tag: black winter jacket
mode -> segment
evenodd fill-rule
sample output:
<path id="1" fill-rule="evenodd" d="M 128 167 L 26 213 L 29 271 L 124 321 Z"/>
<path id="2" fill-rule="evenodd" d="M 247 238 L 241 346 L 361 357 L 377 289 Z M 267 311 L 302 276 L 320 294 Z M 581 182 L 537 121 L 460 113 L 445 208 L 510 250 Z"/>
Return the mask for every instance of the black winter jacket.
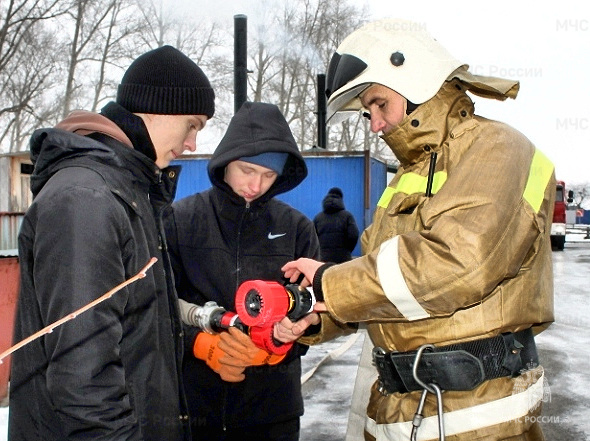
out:
<path id="1" fill-rule="evenodd" d="M 235 292 L 242 282 L 253 279 L 286 282 L 280 269 L 286 262 L 302 257 L 319 258 L 319 245 L 312 222 L 298 211 L 273 197 L 294 187 L 305 178 L 307 171 L 305 163 L 287 127 L 282 126 L 279 119 L 270 133 L 252 128 L 253 122 L 246 117 L 244 121 L 236 120 L 243 113 L 237 113 L 210 161 L 208 169 L 213 187 L 204 192 L 187 197 L 173 204 L 173 213 L 166 220 L 167 237 L 176 280 L 178 295 L 189 302 L 201 305 L 210 299 L 229 310 L 235 311 Z M 278 422 L 302 415 L 303 409 L 300 378 L 301 374 L 300 356 L 306 352 L 307 346 L 296 344 L 287 357 L 278 365 L 246 368 L 246 380 L 238 383 L 226 383 L 201 360 L 186 356 L 184 363 L 184 380 L 193 424 L 211 427 L 240 427 Z M 265 151 L 289 152 L 289 156 L 284 171 L 267 193 L 249 204 L 235 193 L 223 180 L 224 167 L 230 162 L 244 156 L 251 156 Z M 264 117 L 274 123 L 272 112 Z"/>
<path id="2" fill-rule="evenodd" d="M 29 440 L 190 440 L 186 407 L 181 385 L 182 331 L 168 258 L 161 251 L 163 229 L 160 214 L 174 195 L 176 169 L 159 170 L 154 162 L 132 148 L 104 135 L 97 135 L 97 139 L 57 129 L 36 130 L 31 141 L 31 152 L 35 167 L 31 180 L 34 201 L 25 216 L 19 238 L 21 281 L 14 339 L 19 341 L 95 299 L 137 273 L 153 257 L 159 259 L 143 278 L 116 293 L 112 297 L 14 353 L 12 363 L 9 422 L 9 437 L 12 441 Z"/>
<path id="3" fill-rule="evenodd" d="M 324 210 L 316 215 L 313 222 L 320 242 L 321 256 L 322 261 L 327 262 L 340 263 L 351 260 L 352 256 L 351 254 L 357 243 L 359 236 L 359 230 L 353 215 L 348 211 L 345 208 L 342 198 L 336 195 L 328 194 L 324 198 L 322 204 Z"/>

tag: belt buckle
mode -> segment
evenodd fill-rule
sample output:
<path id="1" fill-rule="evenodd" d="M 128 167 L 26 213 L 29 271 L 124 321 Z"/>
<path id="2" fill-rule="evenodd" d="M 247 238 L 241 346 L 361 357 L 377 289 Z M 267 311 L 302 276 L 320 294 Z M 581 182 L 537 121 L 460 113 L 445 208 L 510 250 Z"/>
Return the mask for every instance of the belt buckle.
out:
<path id="1" fill-rule="evenodd" d="M 377 380 L 378 390 L 379 393 L 384 396 L 388 396 L 390 394 L 387 390 L 384 382 L 382 378 L 382 373 L 384 368 L 386 368 L 385 364 L 386 364 L 385 360 L 386 352 L 383 348 L 379 347 L 374 347 L 372 351 L 372 355 L 373 363 L 377 369 L 379 375 Z"/>

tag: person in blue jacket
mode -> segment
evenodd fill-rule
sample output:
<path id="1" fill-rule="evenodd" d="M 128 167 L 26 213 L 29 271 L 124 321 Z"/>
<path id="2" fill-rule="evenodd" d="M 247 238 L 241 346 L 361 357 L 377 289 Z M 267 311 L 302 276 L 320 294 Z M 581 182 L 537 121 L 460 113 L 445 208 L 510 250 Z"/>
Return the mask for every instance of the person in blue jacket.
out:
<path id="1" fill-rule="evenodd" d="M 295 209 L 274 197 L 296 187 L 307 175 L 307 168 L 286 120 L 276 105 L 246 101 L 232 119 L 225 134 L 208 164 L 208 172 L 212 185 L 210 189 L 175 202 L 166 221 L 167 237 L 179 298 L 200 306 L 211 300 L 228 310 L 235 311 L 235 294 L 242 282 L 255 279 L 285 283 L 281 268 L 287 262 L 300 257 L 319 257 L 319 244 L 312 221 Z M 185 337 L 195 344 L 194 357 L 185 357 L 183 369 L 194 440 L 257 440 L 294 441 L 299 439 L 300 417 L 303 413 L 300 358 L 307 350 L 307 346 L 296 343 L 286 356 L 259 363 L 245 355 L 258 353 L 249 336 L 235 329 L 223 333 L 223 340 L 239 348 L 247 361 L 234 360 L 223 348 L 219 338 L 194 327 L 194 333 Z M 207 354 L 220 353 L 219 364 L 212 363 Z"/>

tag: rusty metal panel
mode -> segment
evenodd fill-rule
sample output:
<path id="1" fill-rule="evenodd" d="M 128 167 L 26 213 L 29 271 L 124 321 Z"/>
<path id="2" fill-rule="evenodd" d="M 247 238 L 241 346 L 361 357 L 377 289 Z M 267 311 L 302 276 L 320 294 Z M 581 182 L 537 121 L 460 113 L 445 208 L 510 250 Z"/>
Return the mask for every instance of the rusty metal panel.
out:
<path id="1" fill-rule="evenodd" d="M 14 257 L 8 258 L 0 258 L 0 353 L 11 347 L 12 343 L 13 330 L 16 307 L 19 285 L 19 269 L 18 258 Z M 0 365 L 0 402 L 6 398 L 8 391 L 8 385 L 10 370 L 10 355 Z"/>

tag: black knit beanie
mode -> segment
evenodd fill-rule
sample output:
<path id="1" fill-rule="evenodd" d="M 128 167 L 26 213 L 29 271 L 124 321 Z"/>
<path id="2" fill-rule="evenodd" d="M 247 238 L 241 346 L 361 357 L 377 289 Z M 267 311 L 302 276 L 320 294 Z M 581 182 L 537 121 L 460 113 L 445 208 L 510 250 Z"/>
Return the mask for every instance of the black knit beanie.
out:
<path id="1" fill-rule="evenodd" d="M 206 115 L 209 119 L 213 116 L 215 108 L 214 103 L 214 92 L 207 77 L 196 63 L 181 52 L 171 46 L 164 46 L 145 53 L 137 58 L 126 71 L 118 88 L 116 102 L 129 111 L 135 113 L 174 115 Z"/>

